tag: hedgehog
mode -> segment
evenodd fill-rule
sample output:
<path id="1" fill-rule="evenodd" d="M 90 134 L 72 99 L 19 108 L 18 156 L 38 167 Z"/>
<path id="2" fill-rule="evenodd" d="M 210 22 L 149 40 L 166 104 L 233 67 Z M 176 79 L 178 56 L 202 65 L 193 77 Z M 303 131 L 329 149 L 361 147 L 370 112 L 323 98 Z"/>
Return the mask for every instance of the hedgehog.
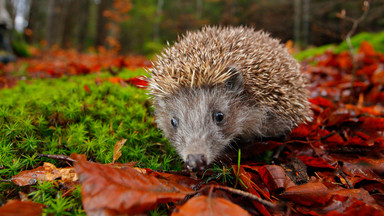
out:
<path id="1" fill-rule="evenodd" d="M 226 154 L 227 148 L 237 142 L 248 142 L 257 138 L 279 137 L 287 134 L 300 123 L 311 121 L 311 112 L 309 106 L 305 77 L 300 71 L 300 65 L 290 54 L 284 45 L 277 39 L 273 38 L 267 33 L 261 30 L 257 31 L 250 27 L 233 27 L 207 26 L 198 31 L 188 32 L 181 36 L 172 46 L 168 46 L 152 63 L 153 67 L 149 69 L 148 88 L 153 101 L 155 120 L 157 124 L 182 158 L 190 171 L 203 171 L 213 162 L 217 162 L 221 155 Z"/>

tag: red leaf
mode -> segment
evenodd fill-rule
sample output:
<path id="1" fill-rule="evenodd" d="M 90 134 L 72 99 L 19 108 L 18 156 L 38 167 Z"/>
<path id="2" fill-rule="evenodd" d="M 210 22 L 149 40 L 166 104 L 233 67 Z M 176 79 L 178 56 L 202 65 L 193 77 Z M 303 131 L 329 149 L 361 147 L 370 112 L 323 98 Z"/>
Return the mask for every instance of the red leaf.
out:
<path id="1" fill-rule="evenodd" d="M 41 216 L 43 212 L 43 209 L 44 205 L 39 203 L 36 203 L 29 201 L 9 200 L 4 206 L 0 207 L 0 215 L 3 216 Z"/>
<path id="2" fill-rule="evenodd" d="M 302 124 L 292 130 L 290 137 L 293 138 L 304 138 L 310 135 L 311 131 L 311 127 L 308 125 L 306 124 Z"/>
<path id="3" fill-rule="evenodd" d="M 187 195 L 194 191 L 190 189 L 170 180 L 158 179 L 152 176 L 145 175 L 130 167 L 126 167 L 122 169 L 113 168 L 107 165 L 98 164 L 86 161 L 84 157 L 79 155 L 72 156 L 77 160 L 75 165 L 75 169 L 79 176 L 80 181 L 82 185 L 83 206 L 87 214 L 139 214 L 155 208 L 159 203 L 175 202 L 181 200 Z"/>
<path id="4" fill-rule="evenodd" d="M 380 131 L 384 131 L 384 118 L 379 118 L 367 117 L 363 117 L 358 120 L 363 122 L 363 123 L 362 127 L 367 130 L 373 130 Z"/>
<path id="5" fill-rule="evenodd" d="M 261 198 L 260 194 L 264 197 L 270 200 L 270 196 L 269 192 L 265 192 L 258 186 L 262 186 L 258 184 L 257 184 L 252 181 L 253 177 L 252 179 L 251 173 L 245 171 L 244 166 L 240 166 L 239 172 L 239 176 L 242 182 L 241 184 L 240 182 L 241 187 L 254 195 Z M 271 215 L 267 209 L 260 203 L 255 201 L 251 201 L 262 215 L 269 216 Z M 232 166 L 233 169 L 235 173 L 237 173 L 238 167 L 236 166 Z"/>
<path id="6" fill-rule="evenodd" d="M 368 205 L 362 201 L 359 200 L 355 198 L 351 198 L 353 199 L 346 201 L 348 202 L 338 202 L 343 206 L 341 206 L 339 211 L 335 210 L 328 212 L 325 216 L 376 216 L 381 216 L 384 214 L 383 210 L 379 207 L 375 207 Z"/>
<path id="7" fill-rule="evenodd" d="M 335 133 L 331 136 L 327 137 L 324 141 L 324 143 L 328 144 L 328 146 L 331 146 L 344 145 L 344 141 L 342 137 L 337 133 Z"/>
<path id="8" fill-rule="evenodd" d="M 367 204 L 374 204 L 375 202 L 375 201 L 372 197 L 366 190 L 362 189 L 345 189 L 333 192 L 332 191 L 332 195 L 336 195 L 352 198 L 352 197 L 365 202 Z"/>
<path id="9" fill-rule="evenodd" d="M 375 215 L 380 216 L 378 215 L 383 215 L 384 212 L 382 207 L 376 204 L 376 202 L 370 194 L 366 190 L 362 189 L 344 189 L 342 190 L 336 191 L 332 193 L 333 197 L 331 203 L 335 203 L 335 199 L 338 204 L 333 206 L 337 206 L 337 208 L 331 211 L 326 214 L 328 216 L 339 216 L 346 215 L 344 216 L 355 215 Z"/>
<path id="10" fill-rule="evenodd" d="M 369 146 L 369 143 L 366 141 L 357 136 L 356 136 L 352 137 L 352 138 L 348 140 L 347 144 L 349 145 L 360 146 Z M 374 143 L 373 143 L 370 145 L 374 145 Z"/>
<path id="11" fill-rule="evenodd" d="M 182 206 L 178 208 L 173 212 L 172 216 L 203 216 L 208 215 L 215 216 L 215 215 L 219 216 L 246 215 L 250 215 L 249 213 L 239 206 L 226 199 L 222 198 L 218 198 L 205 196 L 197 196 L 189 200 Z"/>
<path id="12" fill-rule="evenodd" d="M 374 56 L 375 54 L 374 48 L 373 47 L 369 42 L 365 41 L 364 40 L 361 44 L 358 52 L 361 53 L 363 53 L 367 56 Z"/>
<path id="13" fill-rule="evenodd" d="M 309 166 L 322 168 L 326 168 L 335 169 L 335 167 L 327 163 L 324 159 L 316 157 L 306 156 L 299 156 L 298 158 L 305 164 Z"/>
<path id="14" fill-rule="evenodd" d="M 333 105 L 333 103 L 327 99 L 326 99 L 322 97 L 315 97 L 317 98 L 313 98 L 309 99 L 309 102 L 316 105 L 327 108 L 328 107 L 332 107 Z"/>
<path id="15" fill-rule="evenodd" d="M 128 79 L 127 78 L 126 82 L 131 84 L 137 87 L 145 89 L 148 85 L 148 82 L 145 80 L 144 79 L 146 78 L 142 77 L 136 77 Z"/>
<path id="16" fill-rule="evenodd" d="M 123 79 L 119 77 L 111 77 L 107 79 L 109 81 L 115 84 L 119 84 L 124 81 L 123 80 Z"/>
<path id="17" fill-rule="evenodd" d="M 91 93 L 89 86 L 86 84 L 85 83 L 84 88 L 85 92 L 90 93 Z"/>

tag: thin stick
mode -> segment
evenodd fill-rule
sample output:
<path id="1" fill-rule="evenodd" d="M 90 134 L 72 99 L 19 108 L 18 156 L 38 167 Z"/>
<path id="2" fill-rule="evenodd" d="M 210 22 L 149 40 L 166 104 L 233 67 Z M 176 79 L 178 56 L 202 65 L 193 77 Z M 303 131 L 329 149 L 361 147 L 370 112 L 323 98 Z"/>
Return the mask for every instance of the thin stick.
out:
<path id="1" fill-rule="evenodd" d="M 247 192 L 240 190 L 232 188 L 221 186 L 214 186 L 214 189 L 222 190 L 231 192 L 232 193 L 248 198 L 256 201 L 260 203 L 269 208 L 273 209 L 277 209 L 278 207 L 277 205 L 273 203 L 263 199 L 257 196 Z"/>
<path id="2" fill-rule="evenodd" d="M 76 162 L 77 161 L 73 159 L 68 156 L 64 155 L 59 155 L 43 154 L 37 154 L 39 155 L 37 156 L 50 158 L 58 160 L 63 160 L 72 162 Z"/>
<path id="3" fill-rule="evenodd" d="M 343 171 L 340 171 L 339 173 L 345 180 L 349 188 L 349 189 L 353 189 L 354 188 L 352 184 Z"/>
<path id="4" fill-rule="evenodd" d="M 361 22 L 365 19 L 368 13 L 370 6 L 370 4 L 372 0 L 365 0 L 363 3 L 363 14 L 357 19 L 352 18 L 345 15 L 346 14 L 345 10 L 342 10 L 342 12 L 336 15 L 340 18 L 353 23 L 351 30 L 348 32 L 345 39 L 347 43 L 349 48 L 349 52 L 353 62 L 352 77 L 351 82 L 351 86 L 352 98 L 355 93 L 353 86 L 356 79 L 357 65 L 357 61 L 355 55 L 355 50 L 351 42 L 351 38 L 357 29 L 357 28 Z"/>

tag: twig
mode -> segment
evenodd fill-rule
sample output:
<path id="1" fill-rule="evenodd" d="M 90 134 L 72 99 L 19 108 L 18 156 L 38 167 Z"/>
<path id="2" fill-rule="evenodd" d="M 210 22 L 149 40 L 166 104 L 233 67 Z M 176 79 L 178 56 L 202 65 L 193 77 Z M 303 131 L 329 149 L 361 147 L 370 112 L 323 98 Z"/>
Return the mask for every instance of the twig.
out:
<path id="1" fill-rule="evenodd" d="M 236 189 L 228 187 L 220 186 L 213 186 L 214 189 L 222 190 L 231 192 L 232 193 L 248 198 L 258 202 L 269 208 L 273 209 L 277 209 L 278 207 L 279 206 L 275 204 L 250 193 Z"/>
<path id="2" fill-rule="evenodd" d="M 63 160 L 72 162 L 76 162 L 77 161 L 73 159 L 68 156 L 64 155 L 59 155 L 43 154 L 37 154 L 39 155 L 37 156 L 50 158 L 58 160 Z"/>
<path id="3" fill-rule="evenodd" d="M 343 171 L 340 171 L 339 173 L 345 180 L 347 184 L 349 189 L 353 189 L 354 188 L 352 184 L 347 177 Z"/>
<path id="4" fill-rule="evenodd" d="M 357 29 L 357 28 L 361 22 L 365 19 L 368 13 L 370 6 L 370 4 L 372 0 L 365 0 L 363 3 L 363 14 L 357 19 L 349 17 L 346 16 L 346 11 L 343 9 L 340 14 L 338 12 L 337 17 L 353 23 L 352 27 L 345 37 L 345 39 L 349 48 L 349 53 L 352 59 L 353 63 L 352 73 L 351 86 L 351 92 L 352 98 L 355 94 L 353 86 L 356 79 L 357 65 L 357 61 L 355 53 L 355 50 L 351 42 L 351 38 Z"/>

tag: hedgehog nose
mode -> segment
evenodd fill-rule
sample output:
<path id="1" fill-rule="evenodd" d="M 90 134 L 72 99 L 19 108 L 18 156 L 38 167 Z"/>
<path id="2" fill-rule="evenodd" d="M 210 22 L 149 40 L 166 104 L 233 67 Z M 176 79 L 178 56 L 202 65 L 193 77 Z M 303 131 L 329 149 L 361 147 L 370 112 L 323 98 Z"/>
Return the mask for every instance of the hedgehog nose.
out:
<path id="1" fill-rule="evenodd" d="M 186 161 L 187 169 L 190 171 L 195 171 L 200 172 L 198 171 L 203 171 L 206 169 L 207 165 L 207 160 L 205 155 L 203 154 L 189 154 L 187 157 Z"/>

